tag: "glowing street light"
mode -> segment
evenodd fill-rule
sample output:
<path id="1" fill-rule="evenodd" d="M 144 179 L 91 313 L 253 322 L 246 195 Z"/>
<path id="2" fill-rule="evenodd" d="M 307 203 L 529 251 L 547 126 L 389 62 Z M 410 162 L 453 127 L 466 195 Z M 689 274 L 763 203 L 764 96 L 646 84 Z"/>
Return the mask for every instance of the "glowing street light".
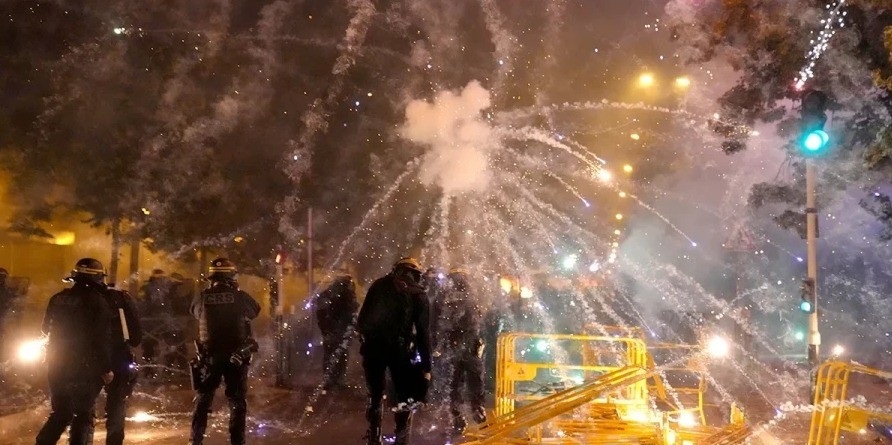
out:
<path id="1" fill-rule="evenodd" d="M 642 73 L 638 79 L 638 83 L 639 87 L 645 88 L 649 88 L 655 85 L 656 81 L 655 76 L 651 73 Z"/>
<path id="2" fill-rule="evenodd" d="M 638 133 L 632 133 L 630 136 L 632 140 L 640 140 L 641 137 L 640 136 Z"/>
<path id="3" fill-rule="evenodd" d="M 596 174 L 596 176 L 600 181 L 604 183 L 608 183 L 613 179 L 613 175 L 609 170 L 603 169 L 599 169 Z"/>
<path id="4" fill-rule="evenodd" d="M 633 167 L 629 164 L 625 164 L 623 167 L 623 171 L 628 174 L 628 173 L 632 173 L 633 169 Z"/>
<path id="5" fill-rule="evenodd" d="M 674 83 L 677 88 L 682 89 L 686 89 L 690 87 L 691 85 L 691 81 L 689 77 L 685 76 L 680 76 L 676 78 L 675 79 Z"/>
<path id="6" fill-rule="evenodd" d="M 833 356 L 838 356 L 836 357 L 843 355 L 845 352 L 845 348 L 841 345 L 838 344 L 833 347 L 831 353 L 832 351 Z"/>
<path id="7" fill-rule="evenodd" d="M 615 215 L 615 219 L 618 220 L 622 220 L 624 216 L 620 213 L 618 213 Z"/>

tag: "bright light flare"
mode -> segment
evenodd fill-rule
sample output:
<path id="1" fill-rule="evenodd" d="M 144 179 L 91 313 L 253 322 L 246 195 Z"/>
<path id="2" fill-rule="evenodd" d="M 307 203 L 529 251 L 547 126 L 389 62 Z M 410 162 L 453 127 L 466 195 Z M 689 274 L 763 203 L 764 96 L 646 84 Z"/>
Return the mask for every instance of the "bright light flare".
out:
<path id="1" fill-rule="evenodd" d="M 144 411 L 140 411 L 135 413 L 133 417 L 128 418 L 127 420 L 137 423 L 157 422 L 161 420 L 160 418 L 148 412 Z"/>
<path id="2" fill-rule="evenodd" d="M 540 352 L 547 352 L 550 347 L 550 343 L 546 340 L 538 340 L 535 345 L 536 349 Z"/>
<path id="3" fill-rule="evenodd" d="M 565 257 L 562 261 L 562 265 L 564 269 L 569 270 L 575 268 L 576 265 L 578 261 L 578 256 L 575 254 L 570 254 Z"/>
<path id="4" fill-rule="evenodd" d="M 117 27 L 113 29 L 114 34 L 119 35 L 126 33 L 126 28 L 121 27 Z"/>
<path id="5" fill-rule="evenodd" d="M 677 88 L 682 89 L 686 89 L 690 87 L 691 85 L 691 81 L 689 77 L 685 76 L 680 76 L 675 79 L 674 83 Z"/>
<path id="6" fill-rule="evenodd" d="M 707 352 L 710 357 L 717 358 L 723 358 L 728 356 L 730 352 L 730 344 L 726 338 L 719 336 L 713 336 L 708 340 L 707 345 Z"/>
<path id="7" fill-rule="evenodd" d="M 691 412 L 685 411 L 679 414 L 678 419 L 678 425 L 684 428 L 691 428 L 696 427 L 698 423 L 696 417 Z"/>
<path id="8" fill-rule="evenodd" d="M 617 220 L 621 220 L 625 217 L 620 213 L 618 213 L 615 215 L 615 219 Z"/>
<path id="9" fill-rule="evenodd" d="M 642 73 L 638 79 L 638 86 L 644 88 L 648 88 L 654 86 L 656 82 L 655 76 L 651 73 Z"/>
<path id="10" fill-rule="evenodd" d="M 831 353 L 835 356 L 840 356 L 844 354 L 845 352 L 845 348 L 841 345 L 838 344 L 833 347 Z"/>
<path id="11" fill-rule="evenodd" d="M 520 297 L 524 299 L 528 299 L 533 297 L 533 292 L 531 288 L 524 286 L 520 288 Z"/>
<path id="12" fill-rule="evenodd" d="M 17 355 L 19 360 L 25 363 L 35 363 L 42 360 L 45 354 L 46 346 L 48 342 L 48 337 L 41 337 L 39 338 L 25 341 L 18 346 Z"/>
<path id="13" fill-rule="evenodd" d="M 623 167 L 623 171 L 626 173 L 632 173 L 633 171 L 633 169 L 632 165 L 629 164 L 625 164 Z"/>
<path id="14" fill-rule="evenodd" d="M 632 133 L 630 136 L 632 140 L 640 140 L 641 137 L 640 136 L 638 133 Z"/>
<path id="15" fill-rule="evenodd" d="M 599 269 L 600 271 L 601 265 L 596 261 L 589 265 L 589 271 L 593 273 L 598 271 Z"/>
<path id="16" fill-rule="evenodd" d="M 613 174 L 609 170 L 603 169 L 599 169 L 596 173 L 596 175 L 597 179 L 604 183 L 609 183 L 613 178 Z"/>
<path id="17" fill-rule="evenodd" d="M 513 288 L 513 284 L 511 280 L 508 278 L 504 277 L 500 277 L 499 282 L 500 287 L 503 293 L 508 294 L 510 293 Z"/>

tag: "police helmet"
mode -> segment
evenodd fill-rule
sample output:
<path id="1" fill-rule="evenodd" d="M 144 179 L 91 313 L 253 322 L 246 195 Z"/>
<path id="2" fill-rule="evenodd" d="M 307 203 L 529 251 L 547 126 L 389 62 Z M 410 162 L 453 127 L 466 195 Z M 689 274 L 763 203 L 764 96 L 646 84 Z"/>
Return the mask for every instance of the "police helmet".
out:
<path id="1" fill-rule="evenodd" d="M 414 285 L 420 285 L 422 282 L 422 277 L 423 271 L 420 263 L 416 259 L 409 257 L 404 257 L 397 261 L 393 266 L 393 274 L 398 277 Z"/>
<path id="2" fill-rule="evenodd" d="M 83 258 L 78 260 L 72 272 L 71 278 L 76 282 L 89 282 L 100 283 L 104 280 L 106 273 L 104 268 L 101 262 L 93 258 Z"/>
<path id="3" fill-rule="evenodd" d="M 449 275 L 453 276 L 455 275 L 459 275 L 464 277 L 468 277 L 470 274 L 468 270 L 468 269 L 460 267 L 455 267 L 449 270 Z"/>
<path id="4" fill-rule="evenodd" d="M 212 260 L 208 269 L 208 279 L 213 280 L 233 280 L 237 273 L 237 269 L 234 263 L 228 259 L 223 257 Z"/>
<path id="5" fill-rule="evenodd" d="M 399 260 L 393 265 L 393 269 L 395 270 L 403 268 L 418 272 L 420 275 L 423 271 L 421 265 L 417 260 L 411 257 L 404 257 Z"/>

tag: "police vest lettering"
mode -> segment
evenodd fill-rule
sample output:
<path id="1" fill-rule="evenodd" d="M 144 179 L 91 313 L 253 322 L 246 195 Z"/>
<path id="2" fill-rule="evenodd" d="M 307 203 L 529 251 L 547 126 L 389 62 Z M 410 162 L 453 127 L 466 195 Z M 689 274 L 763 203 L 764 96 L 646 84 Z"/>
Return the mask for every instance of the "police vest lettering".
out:
<path id="1" fill-rule="evenodd" d="M 227 293 L 223 293 L 205 294 L 205 304 L 210 305 L 235 304 L 235 293 L 229 292 Z"/>

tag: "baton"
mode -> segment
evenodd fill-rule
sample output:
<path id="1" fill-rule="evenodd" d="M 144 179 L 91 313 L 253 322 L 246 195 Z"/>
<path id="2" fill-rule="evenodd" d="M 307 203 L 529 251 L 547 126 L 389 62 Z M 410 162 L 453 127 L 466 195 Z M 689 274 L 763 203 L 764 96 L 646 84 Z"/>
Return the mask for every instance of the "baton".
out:
<path id="1" fill-rule="evenodd" d="M 123 336 L 124 341 L 126 342 L 130 340 L 130 336 L 126 320 L 125 314 L 123 308 L 118 308 L 119 315 Z"/>

